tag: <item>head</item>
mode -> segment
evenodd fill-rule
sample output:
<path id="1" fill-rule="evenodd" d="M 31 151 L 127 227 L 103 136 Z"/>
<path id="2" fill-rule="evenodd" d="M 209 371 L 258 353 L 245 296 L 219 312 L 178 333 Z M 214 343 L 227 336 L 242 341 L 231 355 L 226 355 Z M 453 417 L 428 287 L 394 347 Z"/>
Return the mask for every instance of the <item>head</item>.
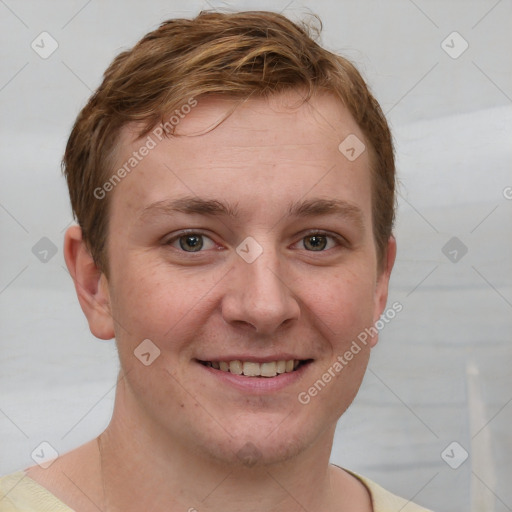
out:
<path id="1" fill-rule="evenodd" d="M 67 231 L 65 257 L 91 330 L 98 338 L 116 337 L 124 376 L 125 409 L 154 432 L 199 448 L 218 460 L 237 459 L 237 453 L 250 441 L 265 462 L 283 460 L 317 444 L 353 400 L 363 377 L 375 334 L 334 378 L 306 407 L 296 396 L 320 378 L 384 310 L 395 249 L 393 234 L 395 169 L 391 136 L 383 113 L 352 63 L 321 48 L 304 28 L 273 12 L 251 12 L 230 14 L 202 13 L 193 20 L 169 20 L 113 61 L 98 89 L 78 116 L 66 148 L 63 165 L 78 226 Z M 276 360 L 300 360 L 297 370 L 275 377 L 231 377 L 216 366 L 244 358 L 252 369 L 272 372 Z M 345 140 L 357 145 L 355 159 L 348 158 L 339 147 Z"/>
<path id="2" fill-rule="evenodd" d="M 391 135 L 385 117 L 357 69 L 346 59 L 322 48 L 310 36 L 315 35 L 315 28 L 296 25 L 282 15 L 269 12 L 252 12 L 228 14 L 202 12 L 197 18 L 169 20 L 147 35 L 130 50 L 119 54 L 106 71 L 103 82 L 78 116 L 69 139 L 63 161 L 63 168 L 68 184 L 73 212 L 82 230 L 83 237 L 97 265 L 108 275 L 108 261 L 106 250 L 109 222 L 109 207 L 115 186 L 120 135 L 124 126 L 135 124 L 141 138 L 161 124 L 164 136 L 172 135 L 191 102 L 212 95 L 241 99 L 252 97 L 267 98 L 284 91 L 300 90 L 304 93 L 300 101 L 306 101 L 316 92 L 329 92 L 345 106 L 362 131 L 369 153 L 372 178 L 372 211 L 374 232 L 379 264 L 383 264 L 384 254 L 393 227 L 395 202 L 395 168 Z"/>

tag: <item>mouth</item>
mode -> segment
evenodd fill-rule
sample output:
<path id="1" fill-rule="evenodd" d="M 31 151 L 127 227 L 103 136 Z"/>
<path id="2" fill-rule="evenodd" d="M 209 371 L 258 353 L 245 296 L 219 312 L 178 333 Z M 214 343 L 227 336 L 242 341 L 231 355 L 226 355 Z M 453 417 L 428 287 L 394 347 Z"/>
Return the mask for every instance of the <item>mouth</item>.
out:
<path id="1" fill-rule="evenodd" d="M 222 372 L 229 373 L 240 376 L 255 378 L 272 378 L 285 373 L 291 373 L 295 372 L 304 366 L 312 362 L 312 358 L 303 360 L 297 359 L 289 359 L 287 360 L 281 360 L 261 362 L 236 360 L 226 361 L 206 361 L 198 360 L 198 362 L 204 366 Z"/>

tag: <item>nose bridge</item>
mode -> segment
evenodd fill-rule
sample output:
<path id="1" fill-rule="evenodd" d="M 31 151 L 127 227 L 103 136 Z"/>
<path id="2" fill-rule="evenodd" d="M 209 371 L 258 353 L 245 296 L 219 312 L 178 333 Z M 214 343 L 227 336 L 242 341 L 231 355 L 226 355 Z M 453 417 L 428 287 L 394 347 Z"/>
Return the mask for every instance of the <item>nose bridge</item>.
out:
<path id="1" fill-rule="evenodd" d="M 248 296 L 253 298 L 254 302 L 260 302 L 265 303 L 265 298 L 275 300 L 284 297 L 287 288 L 282 274 L 281 276 L 279 261 L 275 252 L 268 250 L 251 264 L 242 265 L 241 273 L 245 275 L 248 282 Z"/>
<path id="2" fill-rule="evenodd" d="M 257 331 L 269 333 L 276 330 L 284 323 L 299 316 L 299 306 L 282 272 L 282 267 L 278 252 L 268 244 L 260 246 L 260 254 L 253 260 L 244 257 L 244 252 L 236 259 L 232 285 L 228 294 L 224 299 L 223 313 L 227 322 L 250 325 Z M 241 249 L 248 249 L 242 242 Z M 256 248 L 249 245 L 249 251 Z"/>

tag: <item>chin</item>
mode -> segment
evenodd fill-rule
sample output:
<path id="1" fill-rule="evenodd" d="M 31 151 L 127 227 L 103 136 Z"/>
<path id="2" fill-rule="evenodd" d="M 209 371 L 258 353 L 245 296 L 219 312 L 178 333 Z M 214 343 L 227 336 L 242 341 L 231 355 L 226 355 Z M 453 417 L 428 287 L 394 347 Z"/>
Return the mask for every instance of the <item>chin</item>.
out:
<path id="1" fill-rule="evenodd" d="M 250 417 L 238 423 L 236 430 L 229 432 L 229 436 L 224 431 L 221 439 L 211 439 L 204 448 L 204 452 L 217 462 L 225 465 L 252 468 L 264 467 L 284 463 L 293 459 L 305 452 L 320 439 L 327 429 L 318 426 L 311 425 L 308 420 L 302 423 L 296 422 L 287 426 L 286 421 L 293 413 L 280 417 L 279 421 L 263 422 L 260 417 L 250 423 Z"/>
<path id="2" fill-rule="evenodd" d="M 230 467 L 251 468 L 257 469 L 287 462 L 301 454 L 307 447 L 301 442 L 297 441 L 283 440 L 280 442 L 270 442 L 264 439 L 247 439 L 241 439 L 231 440 L 226 447 L 217 445 L 215 448 L 209 450 L 209 454 L 216 462 Z"/>

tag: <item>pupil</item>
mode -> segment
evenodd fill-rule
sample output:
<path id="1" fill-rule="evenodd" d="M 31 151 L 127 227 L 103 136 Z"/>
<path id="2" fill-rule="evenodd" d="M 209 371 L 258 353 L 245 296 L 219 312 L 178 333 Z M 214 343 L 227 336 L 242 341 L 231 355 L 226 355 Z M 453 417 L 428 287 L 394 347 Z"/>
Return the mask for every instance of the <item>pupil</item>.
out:
<path id="1" fill-rule="evenodd" d="M 197 251 L 201 249 L 203 245 L 202 239 L 200 235 L 186 235 L 180 239 L 180 247 L 185 251 L 189 250 L 189 252 L 193 252 Z"/>
<path id="2" fill-rule="evenodd" d="M 307 237 L 306 247 L 307 246 L 313 250 L 321 250 L 325 248 L 327 244 L 326 238 L 327 237 L 315 235 Z"/>

